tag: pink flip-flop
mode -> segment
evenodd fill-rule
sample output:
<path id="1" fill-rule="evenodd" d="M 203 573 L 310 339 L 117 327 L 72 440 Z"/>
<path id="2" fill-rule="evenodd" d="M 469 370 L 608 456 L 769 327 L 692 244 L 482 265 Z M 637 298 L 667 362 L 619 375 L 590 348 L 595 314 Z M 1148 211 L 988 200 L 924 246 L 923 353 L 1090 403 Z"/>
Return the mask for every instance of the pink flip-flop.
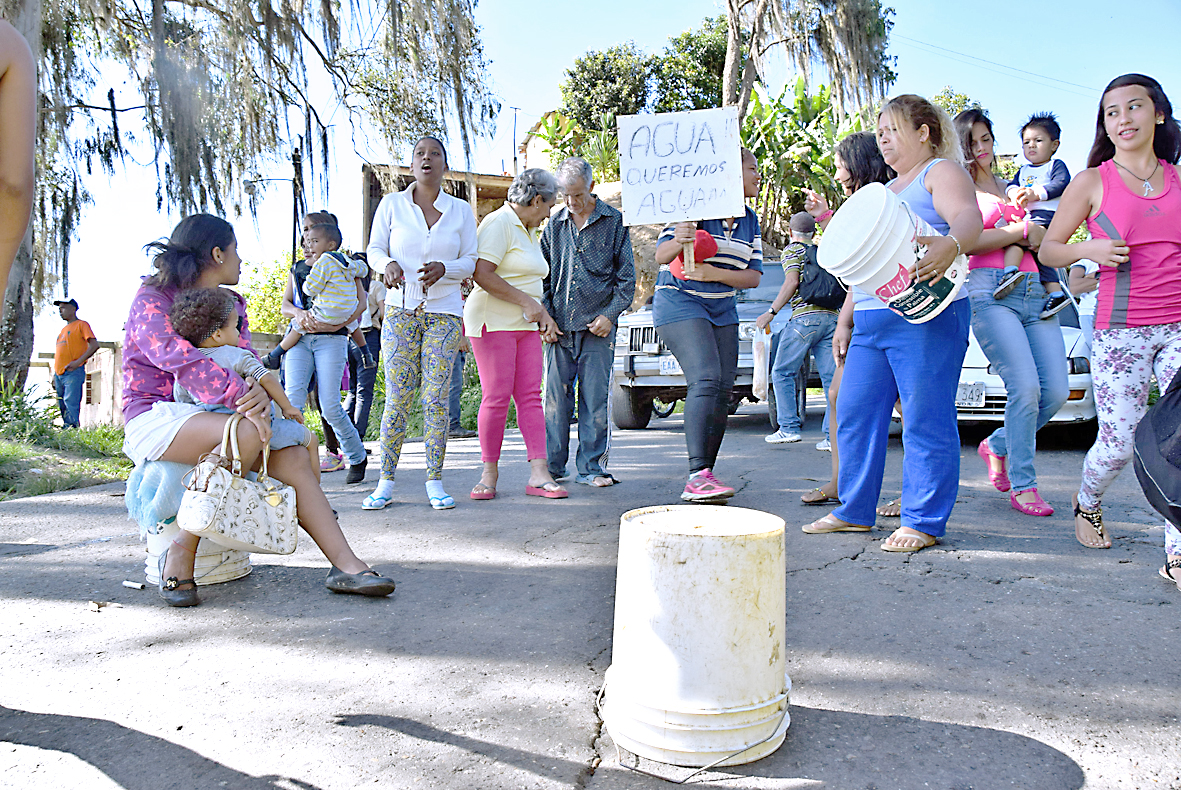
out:
<path id="1" fill-rule="evenodd" d="M 497 497 L 497 493 L 496 489 L 483 486 L 482 490 L 476 490 L 474 487 L 470 494 L 470 498 L 473 500 L 491 500 Z"/>
<path id="2" fill-rule="evenodd" d="M 527 485 L 525 490 L 527 495 L 552 499 L 562 499 L 568 497 L 568 491 L 554 483 L 547 483 L 545 486 L 539 487 Z M 547 488 L 554 485 L 553 489 Z"/>

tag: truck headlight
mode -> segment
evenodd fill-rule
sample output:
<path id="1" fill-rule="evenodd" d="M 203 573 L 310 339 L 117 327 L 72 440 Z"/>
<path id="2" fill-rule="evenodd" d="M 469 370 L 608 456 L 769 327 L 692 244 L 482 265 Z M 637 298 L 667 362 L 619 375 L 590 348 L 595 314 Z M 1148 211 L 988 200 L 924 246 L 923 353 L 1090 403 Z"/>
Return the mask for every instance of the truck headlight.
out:
<path id="1" fill-rule="evenodd" d="M 757 331 L 757 327 L 755 323 L 741 323 L 739 326 L 738 336 L 740 340 L 753 340 Z"/>

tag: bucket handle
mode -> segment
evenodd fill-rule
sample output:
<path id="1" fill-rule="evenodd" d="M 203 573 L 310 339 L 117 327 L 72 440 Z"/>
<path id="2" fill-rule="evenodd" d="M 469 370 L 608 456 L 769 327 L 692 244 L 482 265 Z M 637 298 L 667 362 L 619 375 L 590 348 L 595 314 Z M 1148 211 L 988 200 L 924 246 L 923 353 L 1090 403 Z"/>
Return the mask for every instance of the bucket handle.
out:
<path id="1" fill-rule="evenodd" d="M 725 756 L 707 765 L 697 769 L 681 779 L 674 779 L 639 767 L 639 755 L 634 755 L 637 759 L 637 764 L 633 766 L 623 763 L 622 756 L 623 750 L 616 741 L 612 739 L 615 746 L 618 766 L 628 770 L 677 785 L 685 784 L 695 777 L 721 764 L 730 760 L 775 738 L 784 720 L 788 714 L 790 697 L 784 699 L 783 713 L 768 736 L 757 742 Z M 606 680 L 596 696 L 595 705 L 596 714 L 603 720 L 601 708 L 602 700 L 606 693 L 607 685 Z"/>

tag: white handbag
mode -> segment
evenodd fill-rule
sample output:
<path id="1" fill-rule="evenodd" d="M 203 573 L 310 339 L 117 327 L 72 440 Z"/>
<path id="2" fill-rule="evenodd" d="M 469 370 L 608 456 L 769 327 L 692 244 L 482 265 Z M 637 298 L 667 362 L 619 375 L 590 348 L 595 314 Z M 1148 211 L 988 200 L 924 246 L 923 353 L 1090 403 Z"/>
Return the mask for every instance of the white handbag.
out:
<path id="1" fill-rule="evenodd" d="M 261 470 L 253 482 L 244 476 L 236 429 L 242 418 L 235 413 L 226 423 L 220 448 L 204 456 L 184 478 L 185 489 L 176 519 L 181 529 L 227 547 L 256 553 L 291 554 L 297 547 L 298 529 L 295 489 L 267 476 L 269 445 L 263 446 Z"/>

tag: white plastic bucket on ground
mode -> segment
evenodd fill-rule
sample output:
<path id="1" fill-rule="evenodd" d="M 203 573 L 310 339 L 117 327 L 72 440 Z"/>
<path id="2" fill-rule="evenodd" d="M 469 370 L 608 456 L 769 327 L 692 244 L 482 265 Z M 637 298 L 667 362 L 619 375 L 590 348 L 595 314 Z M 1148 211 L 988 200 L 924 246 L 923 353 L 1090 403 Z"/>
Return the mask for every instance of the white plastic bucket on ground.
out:
<path id="1" fill-rule="evenodd" d="M 194 568 L 194 577 L 198 587 L 229 581 L 247 576 L 252 570 L 249 553 L 225 547 L 203 538 L 198 543 Z M 148 532 L 146 539 L 148 556 L 145 561 L 145 572 L 147 583 L 153 586 L 159 586 L 159 556 L 166 550 L 179 530 L 174 518 L 156 525 L 156 532 Z"/>
<path id="2" fill-rule="evenodd" d="M 927 252 L 917 241 L 917 237 L 942 235 L 914 213 L 892 192 L 881 183 L 872 183 L 861 188 L 844 203 L 829 222 L 818 249 L 818 262 L 830 273 L 874 296 L 911 323 L 923 323 L 936 317 L 955 299 L 968 273 L 967 256 L 959 255 L 940 279 L 933 282 L 913 283 L 908 269 Z"/>
<path id="3" fill-rule="evenodd" d="M 675 505 L 630 510 L 621 517 L 612 664 L 607 673 L 603 719 L 614 742 L 635 754 L 672 765 L 700 767 L 745 749 L 723 765 L 745 764 L 770 754 L 782 744 L 790 723 L 784 640 L 786 613 L 784 521 L 776 516 L 749 509 L 721 506 Z"/>

